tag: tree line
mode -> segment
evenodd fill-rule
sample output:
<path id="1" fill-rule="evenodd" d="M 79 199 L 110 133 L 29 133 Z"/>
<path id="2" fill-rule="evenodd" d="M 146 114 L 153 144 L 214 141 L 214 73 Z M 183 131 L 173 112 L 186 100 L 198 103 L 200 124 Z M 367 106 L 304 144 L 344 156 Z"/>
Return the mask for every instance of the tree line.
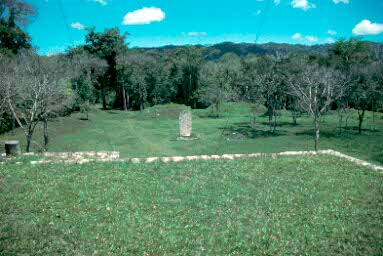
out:
<path id="1" fill-rule="evenodd" d="M 70 49 L 63 53 L 52 56 L 40 56 L 31 48 L 29 36 L 20 28 L 29 16 L 34 14 L 34 7 L 17 0 L 7 0 L 0 5 L 0 132 L 5 132 L 18 126 L 24 131 L 27 143 L 26 151 L 30 151 L 36 125 L 42 122 L 44 130 L 44 145 L 41 149 L 47 151 L 49 142 L 48 119 L 78 111 L 86 112 L 93 104 L 101 104 L 103 109 L 141 110 L 154 105 L 173 102 L 185 104 L 195 108 L 211 106 L 219 117 L 221 105 L 225 102 L 242 101 L 247 102 L 253 113 L 252 124 L 256 122 L 259 108 L 266 107 L 271 132 L 276 132 L 278 111 L 284 109 L 291 111 L 293 124 L 297 123 L 298 112 L 305 112 L 312 118 L 315 131 L 315 149 L 319 147 L 321 117 L 330 110 L 337 110 L 339 114 L 339 132 L 346 125 L 352 109 L 357 110 L 359 119 L 359 132 L 361 133 L 366 110 L 380 111 L 383 93 L 383 52 L 378 48 L 370 49 L 367 43 L 356 39 L 340 40 L 331 47 L 326 55 L 277 53 L 272 55 L 260 55 L 250 54 L 244 57 L 231 53 L 226 53 L 218 59 L 210 59 L 211 55 L 217 53 L 204 47 L 187 46 L 164 52 L 129 49 L 127 42 L 128 34 L 122 34 L 118 28 L 107 29 L 103 32 L 97 32 L 94 28 L 88 29 L 85 38 L 85 45 Z M 9 31 L 19 32 L 17 36 Z"/>

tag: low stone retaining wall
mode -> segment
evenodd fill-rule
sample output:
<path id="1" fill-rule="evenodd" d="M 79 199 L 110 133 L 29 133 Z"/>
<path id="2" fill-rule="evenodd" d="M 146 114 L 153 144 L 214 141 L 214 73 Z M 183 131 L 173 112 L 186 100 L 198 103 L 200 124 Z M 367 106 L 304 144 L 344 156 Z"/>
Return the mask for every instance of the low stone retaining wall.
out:
<path id="1" fill-rule="evenodd" d="M 46 157 L 67 158 L 86 157 L 107 158 L 112 158 L 116 159 L 120 158 L 120 153 L 117 151 L 111 151 L 113 152 L 105 151 L 98 152 L 92 151 L 87 151 L 83 152 L 54 152 L 36 153 L 32 152 L 26 153 L 22 153 L 21 156 L 37 156 Z M 2 153 L 1 155 L 2 157 L 6 157 L 6 153 Z"/>
<path id="2" fill-rule="evenodd" d="M 249 158 L 254 158 L 269 157 L 276 158 L 279 156 L 293 156 L 316 155 L 330 155 L 345 159 L 349 161 L 357 164 L 363 166 L 379 171 L 383 171 L 383 167 L 369 163 L 365 161 L 349 156 L 333 150 L 321 150 L 319 151 L 292 151 L 276 153 L 265 153 L 243 154 L 235 154 L 213 155 L 210 156 L 206 155 L 196 156 L 176 157 L 166 157 L 158 158 L 160 157 L 142 158 L 132 158 L 130 162 L 137 163 L 151 163 L 160 161 L 165 162 L 195 161 L 198 160 L 217 160 L 222 159 L 231 160 Z M 130 161 L 127 158 L 126 161 Z"/>
<path id="3" fill-rule="evenodd" d="M 318 151 L 292 151 L 276 153 L 265 153 L 243 154 L 206 155 L 193 156 L 158 157 L 122 159 L 120 157 L 120 153 L 116 151 L 110 152 L 65 152 L 58 153 L 50 152 L 41 154 L 27 153 L 21 154 L 25 156 L 34 156 L 32 155 L 54 158 L 50 160 L 31 161 L 30 164 L 34 165 L 41 164 L 57 163 L 68 164 L 83 164 L 93 162 L 130 162 L 138 164 L 140 163 L 169 162 L 194 161 L 221 160 L 219 159 L 230 160 L 250 158 L 255 158 L 270 157 L 275 159 L 279 156 L 293 156 L 316 155 L 330 155 L 345 159 L 356 164 L 367 167 L 374 170 L 383 172 L 383 167 L 349 156 L 333 150 L 322 150 Z M 21 164 L 21 162 L 17 162 L 14 164 Z M 0 163 L 0 165 L 5 163 Z M 1 154 L 5 156 L 5 154 Z"/>
<path id="4" fill-rule="evenodd" d="M 22 155 L 27 156 L 34 156 L 32 155 L 54 158 L 50 160 L 30 161 L 32 165 L 53 163 L 74 164 L 84 164 L 92 162 L 130 162 L 138 164 L 140 163 L 169 162 L 196 161 L 218 160 L 222 159 L 227 160 L 268 157 L 276 158 L 279 156 L 293 156 L 316 155 L 329 155 L 339 157 L 362 166 L 365 166 L 374 170 L 383 172 L 383 167 L 349 156 L 333 150 L 321 150 L 317 151 L 289 151 L 285 152 L 268 154 L 269 153 L 241 154 L 232 154 L 216 155 L 186 156 L 164 157 L 159 157 L 120 159 L 120 153 L 116 151 L 110 152 L 72 152 L 52 153 L 48 152 L 43 154 L 25 153 Z M 14 164 L 21 164 L 19 161 Z"/>

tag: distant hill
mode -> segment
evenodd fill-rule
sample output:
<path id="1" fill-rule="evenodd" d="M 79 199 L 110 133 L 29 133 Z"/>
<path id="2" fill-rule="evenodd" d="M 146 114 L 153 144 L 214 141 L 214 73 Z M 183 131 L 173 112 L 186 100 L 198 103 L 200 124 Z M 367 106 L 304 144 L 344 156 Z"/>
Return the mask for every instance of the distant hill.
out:
<path id="1" fill-rule="evenodd" d="M 333 44 L 323 44 L 310 46 L 298 44 L 293 45 L 291 44 L 284 44 L 272 43 L 262 44 L 240 43 L 225 42 L 209 46 L 195 45 L 195 47 L 200 48 L 204 47 L 208 49 L 208 51 L 214 51 L 218 50 L 218 53 L 213 54 L 208 57 L 212 60 L 218 59 L 222 56 L 227 53 L 234 53 L 240 57 L 244 57 L 249 54 L 262 55 L 275 55 L 280 54 L 284 55 L 295 54 L 305 54 L 326 55 L 331 48 Z M 134 48 L 142 51 L 151 51 L 163 53 L 169 52 L 189 46 L 180 46 L 168 45 L 168 46 L 148 48 Z M 367 42 L 371 49 L 380 49 L 382 52 L 383 44 L 375 43 L 371 42 Z"/>

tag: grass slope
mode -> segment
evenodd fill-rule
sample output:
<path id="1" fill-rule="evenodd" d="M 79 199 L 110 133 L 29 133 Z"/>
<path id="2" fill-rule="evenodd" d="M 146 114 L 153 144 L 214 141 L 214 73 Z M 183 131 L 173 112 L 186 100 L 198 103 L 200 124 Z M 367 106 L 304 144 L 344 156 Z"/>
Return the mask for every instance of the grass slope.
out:
<path id="1" fill-rule="evenodd" d="M 383 176 L 340 159 L 326 156 L 304 157 L 226 161 L 219 161 L 145 164 L 139 165 L 120 163 L 88 164 L 84 165 L 8 166 L 0 167 L 0 255 L 38 255 L 42 254 L 95 255 L 120 254 L 155 255 L 283 255 L 287 254 L 302 255 L 383 255 Z"/>
<path id="2" fill-rule="evenodd" d="M 200 155 L 207 154 L 277 152 L 295 150 L 314 150 L 314 136 L 312 119 L 306 116 L 298 119 L 298 126 L 293 126 L 290 112 L 284 110 L 278 120 L 276 134 L 271 133 L 268 124 L 268 117 L 261 115 L 258 119 L 258 123 L 254 128 L 249 125 L 251 118 L 248 105 L 240 103 L 228 103 L 222 109 L 222 118 L 212 117 L 211 109 L 199 110 L 193 110 L 193 133 L 197 136 L 201 136 L 202 140 L 190 141 L 175 141 L 179 134 L 178 121 L 179 112 L 184 106 L 173 104 L 156 106 L 141 112 L 103 111 L 96 109 L 92 110 L 88 121 L 81 120 L 81 114 L 74 114 L 70 116 L 53 120 L 50 124 L 50 151 L 86 151 L 93 150 L 97 151 L 116 150 L 121 152 L 122 157 L 135 157 Z M 321 149 L 332 149 L 378 164 L 383 164 L 383 114 L 376 114 L 376 123 L 377 131 L 373 131 L 372 118 L 371 112 L 366 113 L 363 134 L 357 135 L 357 114 L 354 112 L 348 121 L 349 125 L 348 130 L 339 135 L 338 124 L 338 116 L 336 112 L 331 112 L 322 123 L 322 130 L 320 144 Z M 42 142 L 42 130 L 40 126 L 33 137 L 38 142 Z M 20 129 L 16 131 L 16 136 L 25 146 L 25 138 Z M 0 141 L 15 138 L 9 134 L 0 136 Z"/>

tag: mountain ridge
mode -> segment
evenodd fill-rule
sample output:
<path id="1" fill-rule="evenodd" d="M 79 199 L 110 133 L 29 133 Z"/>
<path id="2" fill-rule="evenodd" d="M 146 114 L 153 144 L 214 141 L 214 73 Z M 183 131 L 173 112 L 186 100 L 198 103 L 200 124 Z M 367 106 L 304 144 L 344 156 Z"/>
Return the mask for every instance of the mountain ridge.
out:
<path id="1" fill-rule="evenodd" d="M 295 54 L 327 55 L 329 50 L 334 45 L 329 43 L 325 44 L 310 45 L 281 43 L 274 43 L 272 42 L 263 44 L 249 43 L 220 42 L 222 43 L 210 45 L 167 45 L 159 47 L 146 47 L 134 48 L 131 50 L 138 50 L 146 52 L 154 52 L 165 53 L 188 47 L 205 48 L 210 52 L 208 59 L 215 60 L 213 59 L 218 59 L 226 53 L 234 53 L 240 57 L 245 57 L 250 54 L 261 55 L 275 55 L 280 54 L 284 55 Z M 378 43 L 366 41 L 371 50 L 378 49 L 383 52 L 383 43 Z"/>

